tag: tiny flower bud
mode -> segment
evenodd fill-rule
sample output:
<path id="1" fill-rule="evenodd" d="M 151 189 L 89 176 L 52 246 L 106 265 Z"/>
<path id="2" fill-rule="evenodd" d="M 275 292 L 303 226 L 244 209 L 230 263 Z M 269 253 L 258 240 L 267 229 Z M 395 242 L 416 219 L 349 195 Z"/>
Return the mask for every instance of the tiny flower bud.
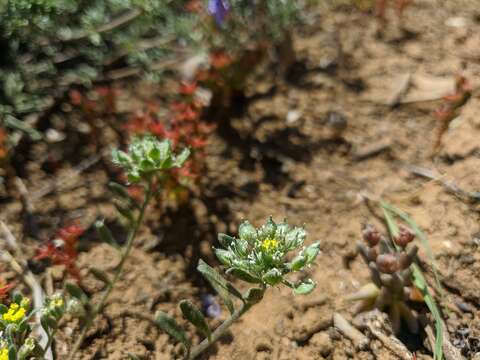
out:
<path id="1" fill-rule="evenodd" d="M 373 225 L 367 224 L 362 231 L 362 234 L 363 238 L 367 244 L 371 247 L 373 247 L 377 245 L 381 238 L 381 234 L 380 233 Z"/>
<path id="2" fill-rule="evenodd" d="M 402 226 L 400 229 L 399 233 L 395 238 L 394 236 L 394 241 L 398 246 L 403 247 L 407 246 L 415 237 L 415 235 L 411 230 L 407 228 Z"/>
<path id="3" fill-rule="evenodd" d="M 396 256 L 392 254 L 379 254 L 376 260 L 376 263 L 377 267 L 380 272 L 388 274 L 392 274 L 399 270 L 399 265 L 398 260 Z"/>
<path id="4" fill-rule="evenodd" d="M 82 318 L 86 315 L 86 311 L 84 306 L 79 300 L 75 298 L 72 298 L 68 300 L 67 305 L 67 312 L 73 316 L 73 317 Z"/>

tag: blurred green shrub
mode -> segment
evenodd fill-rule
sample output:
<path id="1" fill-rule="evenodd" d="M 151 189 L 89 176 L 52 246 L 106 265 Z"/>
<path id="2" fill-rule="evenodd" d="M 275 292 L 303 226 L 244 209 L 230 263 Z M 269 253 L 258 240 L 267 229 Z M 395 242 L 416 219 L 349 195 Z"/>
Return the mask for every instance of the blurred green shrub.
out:
<path id="1" fill-rule="evenodd" d="M 49 107 L 55 96 L 62 94 L 65 87 L 74 84 L 88 85 L 94 80 L 101 80 L 105 75 L 105 71 L 127 67 L 139 72 L 149 72 L 161 67 L 160 61 L 175 55 L 175 49 L 183 47 L 192 42 L 196 34 L 192 29 L 196 19 L 195 14 L 184 10 L 187 1 L 121 0 L 89 1 L 65 0 L 2 0 L 0 4 L 0 82 L 0 114 L 10 114 L 15 117 Z"/>

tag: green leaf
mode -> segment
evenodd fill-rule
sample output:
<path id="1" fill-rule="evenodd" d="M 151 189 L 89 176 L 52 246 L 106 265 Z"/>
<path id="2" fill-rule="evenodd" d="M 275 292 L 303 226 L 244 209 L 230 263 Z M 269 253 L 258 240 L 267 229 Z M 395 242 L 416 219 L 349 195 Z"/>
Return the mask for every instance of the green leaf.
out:
<path id="1" fill-rule="evenodd" d="M 154 148 L 149 152 L 148 156 L 155 162 L 158 162 L 160 159 L 161 153 L 159 149 L 158 148 Z"/>
<path id="2" fill-rule="evenodd" d="M 295 295 L 304 295 L 308 294 L 313 291 L 316 286 L 316 284 L 312 279 L 308 279 L 305 281 L 295 285 L 294 292 Z"/>
<path id="3" fill-rule="evenodd" d="M 113 162 L 123 167 L 124 167 L 128 166 L 131 162 L 132 160 L 129 155 L 122 151 L 117 149 L 113 149 L 111 154 Z"/>
<path id="4" fill-rule="evenodd" d="M 248 242 L 252 242 L 255 238 L 257 233 L 256 232 L 256 228 L 247 221 L 244 221 L 239 227 L 239 237 L 244 240 Z"/>
<path id="5" fill-rule="evenodd" d="M 44 314 L 41 318 L 40 322 L 44 330 L 48 333 L 50 332 L 49 330 L 57 327 L 57 322 L 53 317 L 48 314 Z"/>
<path id="6" fill-rule="evenodd" d="M 260 288 L 250 288 L 246 293 L 244 297 L 244 300 L 249 304 L 255 304 L 261 301 L 263 298 L 265 290 Z"/>
<path id="7" fill-rule="evenodd" d="M 275 268 L 273 268 L 269 270 L 262 276 L 262 280 L 266 283 L 272 286 L 276 285 L 281 282 L 283 277 L 281 271 Z"/>
<path id="8" fill-rule="evenodd" d="M 28 124 L 26 121 L 22 121 L 8 114 L 6 114 L 3 119 L 6 126 L 13 129 L 19 130 L 25 133 L 34 141 L 38 141 L 42 139 L 43 137 L 42 133 L 30 126 Z"/>
<path id="9" fill-rule="evenodd" d="M 81 301 L 84 305 L 88 304 L 90 300 L 83 290 L 75 284 L 68 282 L 65 285 L 66 290 L 72 297 L 76 298 Z"/>
<path id="10" fill-rule="evenodd" d="M 225 234 L 221 233 L 219 233 L 217 238 L 218 238 L 219 243 L 225 248 L 229 248 L 235 241 L 235 238 Z"/>
<path id="11" fill-rule="evenodd" d="M 290 231 L 290 227 L 286 221 L 285 219 L 283 223 L 277 224 L 277 229 L 274 237 L 280 239 L 285 237 L 288 232 Z"/>
<path id="12" fill-rule="evenodd" d="M 264 236 L 268 238 L 274 238 L 277 228 L 276 223 L 272 220 L 274 219 L 270 216 L 264 225 L 262 226 L 261 231 L 262 231 Z"/>
<path id="13" fill-rule="evenodd" d="M 244 281 L 251 283 L 262 283 L 261 279 L 258 278 L 252 275 L 246 271 L 242 269 L 238 268 L 231 268 L 227 270 L 227 274 L 230 274 Z"/>
<path id="14" fill-rule="evenodd" d="M 307 247 L 304 252 L 307 258 L 307 264 L 310 264 L 314 262 L 320 251 L 320 243 L 318 242 L 316 242 Z"/>
<path id="15" fill-rule="evenodd" d="M 8 312 L 8 307 L 3 304 L 0 304 L 0 314 L 4 314 L 4 313 Z"/>
<path id="16" fill-rule="evenodd" d="M 239 291 L 229 283 L 213 268 L 200 259 L 198 264 L 197 269 L 204 277 L 210 284 L 218 294 L 224 303 L 227 307 L 230 313 L 234 313 L 234 307 L 233 302 L 230 297 L 230 294 L 235 296 L 242 300 L 243 298 Z"/>
<path id="17" fill-rule="evenodd" d="M 164 160 L 171 156 L 171 145 L 170 140 L 166 139 L 167 140 L 162 140 L 162 141 L 158 143 L 157 147 L 160 153 L 160 159 L 163 160 Z"/>
<path id="18" fill-rule="evenodd" d="M 13 295 L 13 302 L 18 303 L 16 304 L 20 304 L 23 299 L 23 297 L 21 293 L 17 292 Z"/>
<path id="19" fill-rule="evenodd" d="M 104 223 L 104 221 L 97 221 L 95 224 L 95 228 L 101 240 L 106 243 L 117 249 L 121 248 L 114 238 L 111 232 L 108 228 Z"/>
<path id="20" fill-rule="evenodd" d="M 118 212 L 124 217 L 131 223 L 135 222 L 134 221 L 134 219 L 133 214 L 131 210 L 119 204 L 115 204 L 115 206 Z"/>
<path id="21" fill-rule="evenodd" d="M 287 249 L 292 250 L 302 246 L 303 243 L 306 237 L 306 233 L 304 229 L 299 227 L 295 227 L 288 232 L 285 237 L 285 242 Z"/>
<path id="22" fill-rule="evenodd" d="M 129 199 L 130 197 L 125 187 L 115 182 L 112 182 L 112 181 L 108 183 L 108 187 L 112 193 L 123 199 Z"/>
<path id="23" fill-rule="evenodd" d="M 211 341 L 211 331 L 202 312 L 192 303 L 188 300 L 181 300 L 179 305 L 183 315 L 187 321 L 188 320 L 191 323 L 202 333 Z"/>
<path id="24" fill-rule="evenodd" d="M 300 254 L 294 258 L 287 266 L 291 271 L 298 271 L 302 269 L 307 263 L 307 258 L 304 254 Z"/>
<path id="25" fill-rule="evenodd" d="M 431 313 L 435 321 L 435 339 L 434 360 L 443 360 L 443 320 L 441 316 L 440 312 L 433 297 L 428 290 L 428 286 L 420 268 L 416 263 L 412 264 L 413 274 L 413 282 L 416 287 L 421 291 L 425 302 Z"/>
<path id="26" fill-rule="evenodd" d="M 190 150 L 187 148 L 180 153 L 180 154 L 176 156 L 175 162 L 175 166 L 178 167 L 184 166 L 183 165 L 190 155 Z"/>
<path id="27" fill-rule="evenodd" d="M 232 262 L 232 255 L 230 251 L 222 249 L 214 249 L 215 254 L 222 264 L 226 265 L 227 266 L 231 266 Z"/>
<path id="28" fill-rule="evenodd" d="M 171 317 L 162 311 L 158 311 L 155 316 L 155 321 L 159 328 L 164 331 L 177 341 L 183 344 L 188 351 L 191 347 L 191 343 L 187 337 L 185 332 L 175 320 Z"/>
<path id="29" fill-rule="evenodd" d="M 99 280 L 103 282 L 108 285 L 109 283 L 110 285 L 111 281 L 108 276 L 104 271 L 99 269 L 95 267 L 92 267 L 89 269 L 92 274 L 93 275 Z"/>

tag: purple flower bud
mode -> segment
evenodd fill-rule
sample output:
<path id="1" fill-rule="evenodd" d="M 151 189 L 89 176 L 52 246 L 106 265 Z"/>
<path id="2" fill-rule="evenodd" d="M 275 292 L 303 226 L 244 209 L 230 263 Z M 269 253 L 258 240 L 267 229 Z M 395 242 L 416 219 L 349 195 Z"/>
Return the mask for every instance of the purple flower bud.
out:
<path id="1" fill-rule="evenodd" d="M 402 247 L 406 247 L 410 242 L 414 240 L 415 236 L 415 234 L 409 229 L 405 227 L 401 226 L 400 229 L 398 236 L 394 237 L 394 241 L 398 246 Z"/>
<path id="2" fill-rule="evenodd" d="M 208 12 L 215 17 L 215 20 L 218 26 L 222 25 L 228 13 L 229 9 L 230 8 L 228 3 L 227 0 L 209 0 L 208 7 Z"/>
<path id="3" fill-rule="evenodd" d="M 202 300 L 202 309 L 205 315 L 212 318 L 219 318 L 221 314 L 221 308 L 219 304 L 216 300 L 214 296 L 210 294 L 205 294 L 201 296 Z"/>
<path id="4" fill-rule="evenodd" d="M 381 239 L 381 237 L 382 237 L 380 233 L 373 225 L 367 224 L 362 231 L 362 234 L 363 238 L 367 244 L 371 247 L 373 247 L 377 245 Z"/>

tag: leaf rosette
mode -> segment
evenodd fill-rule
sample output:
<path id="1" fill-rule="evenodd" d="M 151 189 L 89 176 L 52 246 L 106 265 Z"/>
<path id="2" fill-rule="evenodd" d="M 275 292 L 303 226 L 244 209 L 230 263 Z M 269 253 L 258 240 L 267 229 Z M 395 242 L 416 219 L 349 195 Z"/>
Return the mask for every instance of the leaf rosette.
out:
<path id="1" fill-rule="evenodd" d="M 115 149 L 112 153 L 113 162 L 125 170 L 129 183 L 134 184 L 139 182 L 152 176 L 160 171 L 181 167 L 187 159 L 190 153 L 189 149 L 185 149 L 178 155 L 173 152 L 171 144 L 169 140 L 159 141 L 155 136 L 146 136 L 142 137 L 134 137 L 128 148 L 127 152 Z"/>

